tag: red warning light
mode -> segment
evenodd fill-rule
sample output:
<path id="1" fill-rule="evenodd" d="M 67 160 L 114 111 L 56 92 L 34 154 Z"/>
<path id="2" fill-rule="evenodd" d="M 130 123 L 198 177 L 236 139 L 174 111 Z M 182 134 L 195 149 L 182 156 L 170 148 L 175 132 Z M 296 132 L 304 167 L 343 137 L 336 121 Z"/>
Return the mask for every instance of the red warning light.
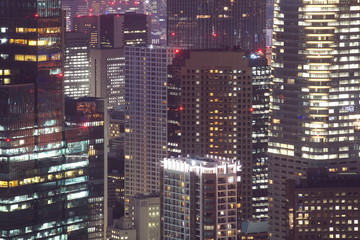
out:
<path id="1" fill-rule="evenodd" d="M 181 105 L 178 109 L 179 111 L 183 111 L 184 109 L 183 105 L 182 107 Z"/>
<path id="2" fill-rule="evenodd" d="M 215 33 L 212 34 L 213 37 L 217 37 L 217 34 Z"/>
<path id="3" fill-rule="evenodd" d="M 39 17 L 39 14 L 37 13 L 33 15 L 35 16 L 33 17 Z"/>
<path id="4" fill-rule="evenodd" d="M 172 31 L 171 36 L 176 36 L 176 34 L 177 33 L 173 32 Z"/>
<path id="5" fill-rule="evenodd" d="M 177 54 L 180 53 L 180 49 L 175 49 L 175 53 Z"/>
<path id="6" fill-rule="evenodd" d="M 4 141 L 9 142 L 12 140 L 9 138 L 8 138 Z"/>
<path id="7" fill-rule="evenodd" d="M 254 111 L 254 108 L 250 108 L 249 111 L 252 112 Z"/>
<path id="8" fill-rule="evenodd" d="M 63 77 L 63 73 L 59 73 L 58 75 L 59 77 Z"/>

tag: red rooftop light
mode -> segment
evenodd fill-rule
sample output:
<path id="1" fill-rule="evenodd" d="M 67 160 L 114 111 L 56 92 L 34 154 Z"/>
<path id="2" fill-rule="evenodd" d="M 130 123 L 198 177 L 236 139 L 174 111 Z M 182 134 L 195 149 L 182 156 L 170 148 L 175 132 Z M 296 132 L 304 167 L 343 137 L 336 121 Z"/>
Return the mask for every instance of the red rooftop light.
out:
<path id="1" fill-rule="evenodd" d="M 4 141 L 9 142 L 12 140 L 9 138 L 8 138 Z"/>
<path id="2" fill-rule="evenodd" d="M 175 49 L 175 53 L 177 54 L 180 53 L 180 49 Z"/>
<path id="3" fill-rule="evenodd" d="M 33 15 L 35 16 L 33 17 L 39 17 L 39 14 L 37 13 Z"/>

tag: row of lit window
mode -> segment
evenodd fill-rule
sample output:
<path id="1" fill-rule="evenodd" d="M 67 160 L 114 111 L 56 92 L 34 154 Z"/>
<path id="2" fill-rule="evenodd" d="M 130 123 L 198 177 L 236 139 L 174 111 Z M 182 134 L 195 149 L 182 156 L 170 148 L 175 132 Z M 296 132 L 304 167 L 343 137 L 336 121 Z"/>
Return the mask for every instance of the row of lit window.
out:
<path id="1" fill-rule="evenodd" d="M 62 173 L 54 174 L 50 174 L 46 176 L 43 177 L 37 176 L 31 178 L 27 178 L 22 180 L 4 181 L 0 181 L 0 188 L 16 187 L 20 185 L 20 186 L 24 185 L 37 183 L 44 182 L 47 180 L 50 180 L 66 178 L 72 178 L 74 177 L 83 175 L 84 173 L 82 169 L 78 170 L 75 170 L 69 171 Z"/>
<path id="2" fill-rule="evenodd" d="M 61 58 L 61 54 L 57 53 L 58 54 L 52 54 L 49 58 L 48 55 L 32 55 L 16 54 L 15 57 L 15 61 L 21 61 L 40 62 L 47 61 L 51 59 L 52 60 L 60 60 Z"/>
<path id="3" fill-rule="evenodd" d="M 20 28 L 16 28 L 16 32 L 19 33 L 59 33 L 61 32 L 61 28 L 59 27 L 40 28 L 28 28 L 18 27 Z"/>

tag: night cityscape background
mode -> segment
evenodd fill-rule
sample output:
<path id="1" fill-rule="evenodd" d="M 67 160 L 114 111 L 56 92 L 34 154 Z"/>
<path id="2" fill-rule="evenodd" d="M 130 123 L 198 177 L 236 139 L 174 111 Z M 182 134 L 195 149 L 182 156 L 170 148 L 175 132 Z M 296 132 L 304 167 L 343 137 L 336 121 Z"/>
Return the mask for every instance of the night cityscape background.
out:
<path id="1" fill-rule="evenodd" d="M 0 240 L 277 240 L 360 239 L 360 0 L 0 0 Z"/>

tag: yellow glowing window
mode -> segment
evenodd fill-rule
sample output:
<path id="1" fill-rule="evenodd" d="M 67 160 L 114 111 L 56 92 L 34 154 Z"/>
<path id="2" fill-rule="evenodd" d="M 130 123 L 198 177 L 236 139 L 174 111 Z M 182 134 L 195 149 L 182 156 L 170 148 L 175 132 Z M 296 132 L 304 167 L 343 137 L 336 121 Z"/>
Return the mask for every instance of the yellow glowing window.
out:
<path id="1" fill-rule="evenodd" d="M 35 55 L 25 55 L 24 57 L 24 61 L 37 61 L 37 56 Z"/>
<path id="2" fill-rule="evenodd" d="M 35 32 L 37 32 L 37 28 L 25 28 L 19 27 L 21 28 L 16 28 L 16 32 L 19 33 Z"/>
<path id="3" fill-rule="evenodd" d="M 211 16 L 209 15 L 197 15 L 197 18 L 211 18 Z"/>
<path id="4" fill-rule="evenodd" d="M 275 124 L 279 124 L 280 123 L 280 119 L 273 119 L 273 123 Z"/>
<path id="5" fill-rule="evenodd" d="M 18 181 L 16 180 L 14 181 L 10 181 L 9 183 L 9 187 L 14 187 L 18 186 Z"/>
<path id="6" fill-rule="evenodd" d="M 31 46 L 36 46 L 37 45 L 37 41 L 35 40 L 29 40 L 29 41 L 28 45 Z"/>
<path id="7" fill-rule="evenodd" d="M 15 57 L 15 61 L 24 61 L 25 57 L 24 55 L 16 54 Z"/>
<path id="8" fill-rule="evenodd" d="M 3 75 L 10 75 L 10 70 L 9 69 L 5 69 L 4 71 L 3 69 Z"/>
<path id="9" fill-rule="evenodd" d="M 38 46 L 42 46 L 47 45 L 47 41 L 45 40 L 39 40 L 38 42 Z"/>
<path id="10" fill-rule="evenodd" d="M 61 58 L 61 54 L 57 53 L 58 54 L 53 54 L 51 57 L 52 60 L 60 60 Z"/>
<path id="11" fill-rule="evenodd" d="M 10 84 L 11 80 L 10 82 L 10 78 L 5 78 L 4 80 L 4 84 Z"/>
<path id="12" fill-rule="evenodd" d="M 25 39 L 9 39 L 9 43 L 12 44 L 18 44 L 23 45 L 27 44 L 27 40 Z"/>
<path id="13" fill-rule="evenodd" d="M 8 187 L 8 182 L 6 181 L 0 181 L 0 188 L 3 187 L 4 188 Z"/>
<path id="14" fill-rule="evenodd" d="M 47 55 L 40 55 L 39 54 L 38 59 L 39 62 L 43 61 L 47 61 Z"/>

